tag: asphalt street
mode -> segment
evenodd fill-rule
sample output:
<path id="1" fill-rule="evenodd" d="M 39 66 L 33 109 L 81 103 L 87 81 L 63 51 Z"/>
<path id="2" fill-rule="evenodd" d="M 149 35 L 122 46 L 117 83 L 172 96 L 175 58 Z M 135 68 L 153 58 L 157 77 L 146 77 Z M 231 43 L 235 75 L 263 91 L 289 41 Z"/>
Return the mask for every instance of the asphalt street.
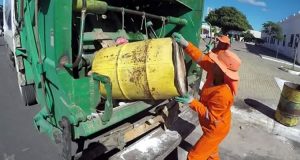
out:
<path id="1" fill-rule="evenodd" d="M 1 36 L 0 41 L 0 102 L 1 106 L 0 119 L 0 125 L 1 129 L 0 134 L 0 159 L 7 160 L 30 160 L 34 159 L 41 160 L 54 160 L 59 159 L 57 155 L 58 151 L 54 143 L 45 135 L 38 132 L 33 125 L 33 117 L 39 110 L 39 105 L 29 106 L 29 107 L 24 105 L 22 98 L 20 94 L 17 82 L 17 78 L 15 70 L 12 64 L 9 60 L 8 53 L 9 52 Z"/>

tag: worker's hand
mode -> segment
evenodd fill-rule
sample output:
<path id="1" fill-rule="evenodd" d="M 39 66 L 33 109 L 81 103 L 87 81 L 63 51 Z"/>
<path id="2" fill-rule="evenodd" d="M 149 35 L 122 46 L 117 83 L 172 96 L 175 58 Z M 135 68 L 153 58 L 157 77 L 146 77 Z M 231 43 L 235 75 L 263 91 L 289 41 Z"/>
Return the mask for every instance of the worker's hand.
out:
<path id="1" fill-rule="evenodd" d="M 175 100 L 180 103 L 187 104 L 191 103 L 192 102 L 194 98 L 190 95 L 187 93 L 181 97 L 175 97 Z"/>
<path id="2" fill-rule="evenodd" d="M 188 46 L 188 41 L 186 41 L 184 37 L 180 34 L 176 32 L 175 31 L 172 35 L 172 36 L 178 44 L 185 48 L 186 47 Z"/>
<path id="3" fill-rule="evenodd" d="M 211 52 L 213 48 L 213 44 L 207 44 L 206 46 L 206 50 L 204 51 Z"/>

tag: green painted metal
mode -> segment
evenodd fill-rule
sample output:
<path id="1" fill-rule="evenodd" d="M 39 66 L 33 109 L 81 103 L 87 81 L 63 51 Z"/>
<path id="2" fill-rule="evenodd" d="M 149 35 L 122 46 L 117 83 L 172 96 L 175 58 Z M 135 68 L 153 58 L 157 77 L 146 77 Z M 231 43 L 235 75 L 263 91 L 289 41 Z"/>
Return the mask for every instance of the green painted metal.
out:
<path id="1" fill-rule="evenodd" d="M 94 31 L 92 32 L 85 32 L 84 34 L 83 41 L 86 42 L 97 40 L 99 40 L 103 39 L 100 35 L 102 33 L 111 38 L 112 40 L 116 40 L 117 38 L 122 37 L 126 38 L 129 42 L 134 41 L 139 41 L 147 39 L 147 37 L 143 34 L 139 32 L 135 33 L 131 32 L 126 33 L 124 30 L 119 30 L 116 32 L 107 32 L 103 33 L 104 32 L 100 29 L 94 29 Z"/>
<path id="2" fill-rule="evenodd" d="M 101 115 L 101 119 L 104 125 L 105 124 L 111 119 L 113 109 L 112 98 L 112 85 L 109 77 L 102 75 L 94 73 L 93 74 L 93 79 L 99 81 L 99 86 L 101 82 L 104 86 L 106 93 L 106 98 L 104 112 L 102 116 Z"/>
<path id="3" fill-rule="evenodd" d="M 185 19 L 182 19 L 174 17 L 168 16 L 166 19 L 168 23 L 173 24 L 182 25 L 183 26 L 187 24 L 189 22 Z"/>
<path id="4" fill-rule="evenodd" d="M 75 132 L 74 138 L 78 138 L 81 136 L 88 136 L 92 134 L 96 133 L 113 125 L 132 116 L 145 110 L 152 106 L 153 105 L 140 101 L 133 104 L 125 106 L 121 106 L 113 110 L 112 116 L 109 122 L 105 124 L 103 124 L 103 122 L 101 118 L 101 113 L 100 115 L 90 119 L 89 121 L 84 122 L 80 123 L 80 124 L 78 127 L 74 128 Z"/>
<path id="5" fill-rule="evenodd" d="M 19 32 L 21 41 L 21 47 L 16 49 L 16 55 L 21 56 L 25 69 L 25 74 L 26 84 L 34 84 L 36 89 L 36 98 L 42 110 L 34 118 L 35 124 L 41 132 L 46 132 L 53 140 L 53 133 L 57 133 L 61 130 L 59 123 L 63 117 L 66 117 L 70 122 L 74 130 L 73 138 L 85 137 L 96 133 L 128 118 L 152 106 L 143 102 L 134 103 L 134 104 L 121 107 L 112 106 L 111 97 L 106 97 L 106 103 L 100 103 L 100 94 L 98 88 L 98 82 L 106 84 L 108 92 L 110 88 L 109 82 L 106 78 L 89 75 L 90 65 L 85 61 L 92 61 L 93 53 L 101 48 L 98 37 L 94 33 L 101 31 L 107 35 L 113 40 L 119 37 L 124 37 L 131 41 L 143 40 L 148 38 L 143 25 L 141 30 L 142 16 L 126 14 L 125 28 L 122 30 L 122 17 L 119 12 L 105 11 L 106 6 L 101 2 L 106 2 L 108 6 L 124 7 L 132 10 L 137 6 L 141 6 L 140 11 L 144 11 L 150 14 L 166 17 L 164 26 L 161 19 L 147 18 L 153 22 L 153 27 L 157 35 L 162 37 L 169 36 L 174 32 L 180 32 L 190 41 L 196 45 L 199 43 L 200 28 L 203 10 L 203 0 L 190 0 L 138 1 L 131 0 L 126 2 L 120 1 L 91 1 L 87 0 L 87 11 L 98 14 L 104 12 L 108 19 L 100 19 L 101 15 L 95 16 L 91 14 L 86 16 L 87 20 L 83 36 L 83 46 L 88 45 L 95 45 L 82 51 L 83 57 L 89 57 L 89 59 L 83 58 L 80 66 L 71 68 L 64 67 L 64 64 L 72 64 L 78 55 L 78 51 L 80 35 L 80 17 L 76 11 L 81 11 L 82 5 L 82 0 L 57 0 L 39 1 L 37 16 L 35 14 L 36 0 L 17 0 L 17 12 Z M 164 8 L 157 8 L 156 4 L 154 8 L 143 8 L 145 3 L 154 4 L 159 2 L 163 3 Z M 101 115 L 95 118 L 90 118 L 94 113 L 98 113 L 98 109 L 99 105 L 104 105 Z M 195 69 L 190 67 L 195 67 L 187 57 L 187 68 L 194 73 Z M 37 18 L 38 25 L 35 24 L 35 15 Z M 35 28 L 38 32 L 36 37 L 34 33 Z M 39 51 L 40 49 L 41 61 L 39 59 Z M 200 69 L 195 73 L 201 73 Z"/>
<path id="6" fill-rule="evenodd" d="M 100 14 L 102 14 L 106 12 L 107 11 L 107 7 L 108 7 L 107 3 L 103 1 L 93 0 L 86 0 L 87 10 L 87 12 L 95 13 Z M 79 12 L 81 11 L 83 4 L 83 0 L 74 0 L 73 6 L 73 10 Z"/>

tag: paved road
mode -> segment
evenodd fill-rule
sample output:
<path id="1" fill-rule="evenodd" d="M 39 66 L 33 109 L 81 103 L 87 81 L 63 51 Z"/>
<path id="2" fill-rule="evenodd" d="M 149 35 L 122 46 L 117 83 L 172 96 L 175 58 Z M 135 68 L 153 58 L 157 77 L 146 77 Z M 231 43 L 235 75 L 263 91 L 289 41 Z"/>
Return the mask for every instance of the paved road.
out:
<path id="1" fill-rule="evenodd" d="M 40 110 L 38 105 L 28 107 L 24 106 L 23 102 L 21 98 L 17 84 L 17 80 L 16 73 L 13 68 L 9 61 L 7 54 L 8 51 L 4 45 L 3 39 L 0 37 L 0 102 L 1 106 L 0 119 L 0 159 L 7 160 L 31 160 L 35 159 L 40 160 L 54 160 L 58 159 L 57 155 L 57 151 L 55 147 L 54 143 L 51 142 L 49 138 L 44 135 L 39 133 L 34 127 L 32 117 Z"/>

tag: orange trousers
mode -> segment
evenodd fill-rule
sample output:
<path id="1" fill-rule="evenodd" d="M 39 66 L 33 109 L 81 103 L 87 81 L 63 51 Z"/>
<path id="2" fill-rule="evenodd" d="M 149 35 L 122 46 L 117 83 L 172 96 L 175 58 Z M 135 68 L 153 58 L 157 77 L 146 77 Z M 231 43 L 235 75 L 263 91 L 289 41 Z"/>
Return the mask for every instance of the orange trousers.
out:
<path id="1" fill-rule="evenodd" d="M 209 128 L 211 127 L 202 126 L 203 134 L 197 142 L 189 152 L 188 155 L 188 160 L 220 160 L 219 151 L 219 147 L 218 147 L 221 142 L 226 136 L 228 133 L 230 129 L 230 124 L 227 124 L 230 119 L 229 117 L 226 121 L 228 122 L 221 121 L 217 123 L 218 123 L 216 127 L 212 132 Z"/>

